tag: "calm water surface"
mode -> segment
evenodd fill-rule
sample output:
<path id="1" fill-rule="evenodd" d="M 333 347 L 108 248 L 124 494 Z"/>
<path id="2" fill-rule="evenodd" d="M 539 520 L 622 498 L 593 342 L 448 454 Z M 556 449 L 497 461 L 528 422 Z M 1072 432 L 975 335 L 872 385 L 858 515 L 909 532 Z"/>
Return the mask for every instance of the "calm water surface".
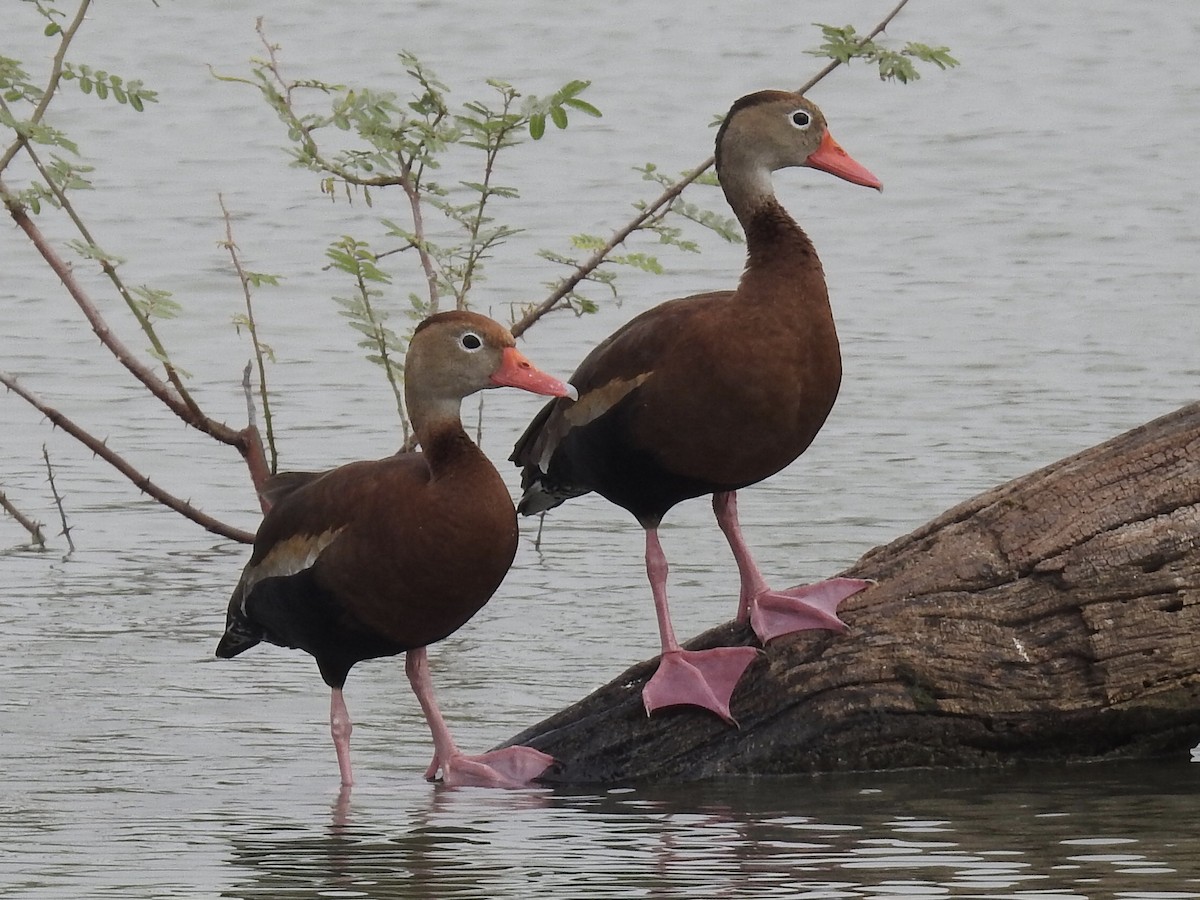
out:
<path id="1" fill-rule="evenodd" d="M 359 786 L 341 798 L 327 730 L 327 694 L 309 657 L 268 647 L 229 663 L 211 656 L 246 548 L 218 540 L 156 507 L 14 397 L 0 398 L 0 483 L 15 503 L 46 523 L 57 521 L 40 457 L 47 445 L 79 550 L 26 553 L 16 524 L 0 518 L 0 687 L 0 896 L 27 897 L 738 897 L 1200 898 L 1199 768 L 1182 759 L 1151 764 L 952 775 L 915 773 L 585 792 L 438 790 L 419 779 L 432 748 L 397 659 L 358 666 L 348 685 Z M 840 72 L 814 91 L 842 144 L 886 182 L 881 196 L 807 171 L 780 175 L 779 194 L 813 236 L 826 267 L 846 359 L 842 397 L 819 441 L 791 470 L 744 494 L 742 514 L 766 572 L 782 581 L 821 578 L 964 498 L 1196 399 L 1200 368 L 1195 307 L 1200 255 L 1200 75 L 1192 63 L 1200 22 L 1196 3 L 1023 4 L 913 0 L 892 36 L 950 45 L 965 67 L 906 87 L 881 85 L 861 66 Z M 225 194 L 248 266 L 285 276 L 284 287 L 258 294 L 258 319 L 280 359 L 271 371 L 285 466 L 312 467 L 389 453 L 398 440 L 390 395 L 328 299 L 349 289 L 323 267 L 324 246 L 343 232 L 380 240 L 376 217 L 403 213 L 322 199 L 311 176 L 286 167 L 279 126 L 251 91 L 214 81 L 206 66 L 237 75 L 259 51 L 253 19 L 262 14 L 293 75 L 403 89 L 396 49 L 416 50 L 466 101 L 490 75 L 544 95 L 573 77 L 589 78 L 604 116 L 515 151 L 503 176 L 527 198 L 511 215 L 527 231 L 497 253 L 476 303 L 502 318 L 558 274 L 535 255 L 575 232 L 611 230 L 647 191 L 630 167 L 649 161 L 683 171 L 711 152 L 711 119 L 747 90 L 801 84 L 815 69 L 813 20 L 870 26 L 885 10 L 865 1 L 699 3 L 684 17 L 672 5 L 616 0 L 591 13 L 541 0 L 499 5 L 231 1 L 218 4 L 98 5 L 76 57 L 158 88 L 164 102 L 137 117 L 68 90 L 56 122 L 84 147 L 99 190 L 78 200 L 102 245 L 127 257 L 126 278 L 174 290 L 187 312 L 163 331 L 206 409 L 234 424 L 245 419 L 239 381 L 248 346 L 228 323 L 241 303 L 223 251 L 217 192 Z M 555 512 L 538 551 L 529 522 L 515 569 L 490 606 L 431 655 L 443 707 L 463 746 L 484 749 L 566 705 L 657 649 L 637 527 L 622 513 L 591 497 Z M 121 375 L 17 230 L 0 229 L 0 367 L 109 441 L 158 483 L 249 529 L 257 519 L 239 461 L 186 432 Z M 702 238 L 703 256 L 665 256 L 667 276 L 621 275 L 622 305 L 534 328 L 525 348 L 544 368 L 565 374 L 603 334 L 659 299 L 733 283 L 742 251 Z M 688 635 L 732 615 L 737 580 L 706 503 L 681 505 L 664 527 L 678 631 Z M 488 395 L 483 447 L 500 460 L 539 402 L 523 395 Z M 38 69 L 52 50 L 25 11 L 7 10 L 0 51 Z M 106 298 L 112 323 L 135 349 L 144 341 Z"/>

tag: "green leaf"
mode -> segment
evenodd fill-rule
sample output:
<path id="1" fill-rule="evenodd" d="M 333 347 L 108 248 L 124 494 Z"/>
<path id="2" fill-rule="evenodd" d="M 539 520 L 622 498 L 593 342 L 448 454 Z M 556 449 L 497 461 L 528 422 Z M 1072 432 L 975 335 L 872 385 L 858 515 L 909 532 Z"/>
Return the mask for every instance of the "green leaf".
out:
<path id="1" fill-rule="evenodd" d="M 823 56 L 836 60 L 841 63 L 847 63 L 861 52 L 857 44 L 856 31 L 853 25 L 838 27 L 820 23 L 815 23 L 822 31 L 825 41 L 817 50 L 805 51 L 810 55 Z"/>
<path id="2" fill-rule="evenodd" d="M 554 123 L 560 130 L 566 128 L 568 124 L 567 114 L 565 110 L 562 106 L 553 106 L 550 110 L 551 117 Z"/>
<path id="3" fill-rule="evenodd" d="M 935 65 L 940 69 L 944 70 L 959 66 L 959 61 L 950 55 L 949 48 L 944 46 L 934 47 L 916 42 L 909 42 L 901 52 L 905 54 Z"/>
<path id="4" fill-rule="evenodd" d="M 588 88 L 592 82 L 589 81 L 576 79 L 569 82 L 558 91 L 557 96 L 561 99 L 573 98 Z"/>
<path id="5" fill-rule="evenodd" d="M 571 244 L 577 249 L 590 251 L 594 251 L 602 248 L 607 243 L 606 239 L 599 236 L 586 234 L 577 234 L 570 237 Z"/>
<path id="6" fill-rule="evenodd" d="M 180 304 L 173 299 L 171 292 L 164 290 L 152 288 L 147 285 L 140 285 L 130 289 L 130 294 L 135 307 L 148 319 L 172 319 L 177 317 L 182 310 Z"/>
<path id="7" fill-rule="evenodd" d="M 563 102 L 565 105 L 582 112 L 592 117 L 597 118 L 603 117 L 601 111 L 591 104 L 585 101 L 574 98 L 566 98 Z"/>
<path id="8" fill-rule="evenodd" d="M 245 271 L 244 273 L 247 283 L 256 288 L 264 285 L 277 286 L 281 283 L 281 276 L 264 273 Z"/>
<path id="9" fill-rule="evenodd" d="M 610 257 L 610 261 L 615 264 L 631 266 L 653 274 L 663 274 L 664 269 L 656 257 L 640 253 L 629 253 Z"/>
<path id="10" fill-rule="evenodd" d="M 545 130 L 545 115 L 542 113 L 535 113 L 530 116 L 529 123 L 529 132 L 531 137 L 535 140 L 539 140 L 544 136 Z"/>
<path id="11" fill-rule="evenodd" d="M 121 265 L 124 261 L 121 257 L 106 252 L 97 245 L 77 240 L 69 240 L 66 244 L 82 257 L 95 260 L 116 267 Z"/>

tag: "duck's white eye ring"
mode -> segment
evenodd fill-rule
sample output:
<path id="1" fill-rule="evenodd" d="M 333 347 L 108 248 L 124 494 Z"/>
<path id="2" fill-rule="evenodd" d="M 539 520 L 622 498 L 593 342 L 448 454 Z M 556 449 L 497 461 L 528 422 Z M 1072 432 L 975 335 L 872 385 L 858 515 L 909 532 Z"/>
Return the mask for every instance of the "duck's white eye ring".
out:
<path id="1" fill-rule="evenodd" d="M 806 110 L 796 110 L 790 116 L 790 120 L 794 126 L 801 130 L 805 130 L 811 125 L 812 119 L 811 115 Z"/>
<path id="2" fill-rule="evenodd" d="M 459 342 L 461 347 L 469 352 L 473 352 L 479 350 L 483 346 L 483 342 L 480 336 L 473 332 L 468 331 L 461 336 Z"/>

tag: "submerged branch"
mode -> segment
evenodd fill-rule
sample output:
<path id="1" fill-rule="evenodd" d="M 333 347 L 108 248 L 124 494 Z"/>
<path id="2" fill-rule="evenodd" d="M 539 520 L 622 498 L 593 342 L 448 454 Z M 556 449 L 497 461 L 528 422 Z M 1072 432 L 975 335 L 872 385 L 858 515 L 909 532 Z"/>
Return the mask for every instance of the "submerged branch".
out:
<path id="1" fill-rule="evenodd" d="M 46 544 L 41 524 L 23 514 L 8 498 L 4 492 L 0 489 L 0 508 L 6 512 L 23 528 L 29 533 L 32 543 L 36 544 L 39 549 L 44 549 Z"/>

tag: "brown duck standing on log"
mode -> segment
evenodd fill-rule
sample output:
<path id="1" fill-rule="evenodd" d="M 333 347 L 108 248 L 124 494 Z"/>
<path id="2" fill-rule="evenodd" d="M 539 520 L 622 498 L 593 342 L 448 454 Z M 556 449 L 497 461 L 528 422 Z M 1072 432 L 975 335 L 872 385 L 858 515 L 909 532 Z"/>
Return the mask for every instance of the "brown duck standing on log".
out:
<path id="1" fill-rule="evenodd" d="M 716 137 L 716 169 L 724 194 L 746 233 L 747 263 L 736 290 L 706 293 L 669 301 L 640 314 L 601 343 L 582 362 L 570 380 L 579 393 L 578 401 L 555 399 L 541 410 L 518 442 L 511 459 L 523 468 L 521 514 L 532 515 L 592 490 L 631 512 L 645 530 L 647 571 L 656 608 L 662 648 L 659 668 L 642 693 L 647 712 L 669 705 L 690 704 L 706 708 L 733 723 L 728 704 L 734 687 L 758 651 L 743 646 L 684 652 L 673 634 L 667 603 L 667 562 L 656 531 L 666 512 L 683 500 L 712 493 L 715 516 L 732 549 L 742 579 L 737 619 L 750 622 L 761 641 L 807 628 L 845 629 L 835 612 L 839 602 L 867 586 L 864 581 L 837 578 L 787 590 L 770 590 L 748 550 L 738 524 L 735 492 L 783 470 L 810 445 L 834 404 L 841 378 L 840 351 L 821 264 L 809 238 L 780 204 L 772 188 L 773 171 L 798 165 L 820 169 L 855 184 L 880 189 L 880 182 L 835 142 L 818 107 L 797 93 L 765 90 L 739 99 L 729 111 Z"/>
<path id="2" fill-rule="evenodd" d="M 343 785 L 354 783 L 348 747 L 352 727 L 342 689 L 351 667 L 362 660 L 405 653 L 407 674 L 432 733 L 436 753 L 425 777 L 454 785 L 519 786 L 540 775 L 553 759 L 529 747 L 512 747 L 470 758 L 458 750 L 435 702 L 425 647 L 455 632 L 486 604 L 509 570 L 517 549 L 518 531 L 513 501 L 497 470 L 465 433 L 460 418 L 461 399 L 480 390 L 504 385 L 550 396 L 574 396 L 572 388 L 538 370 L 516 349 L 512 335 L 494 321 L 467 311 L 435 314 L 417 326 L 406 357 L 405 392 L 408 411 L 422 451 L 351 463 L 324 473 L 287 473 L 264 491 L 275 502 L 258 529 L 252 555 L 230 599 L 225 632 L 215 653 L 231 658 L 263 640 L 312 653 L 332 694 L 330 724 Z"/>

